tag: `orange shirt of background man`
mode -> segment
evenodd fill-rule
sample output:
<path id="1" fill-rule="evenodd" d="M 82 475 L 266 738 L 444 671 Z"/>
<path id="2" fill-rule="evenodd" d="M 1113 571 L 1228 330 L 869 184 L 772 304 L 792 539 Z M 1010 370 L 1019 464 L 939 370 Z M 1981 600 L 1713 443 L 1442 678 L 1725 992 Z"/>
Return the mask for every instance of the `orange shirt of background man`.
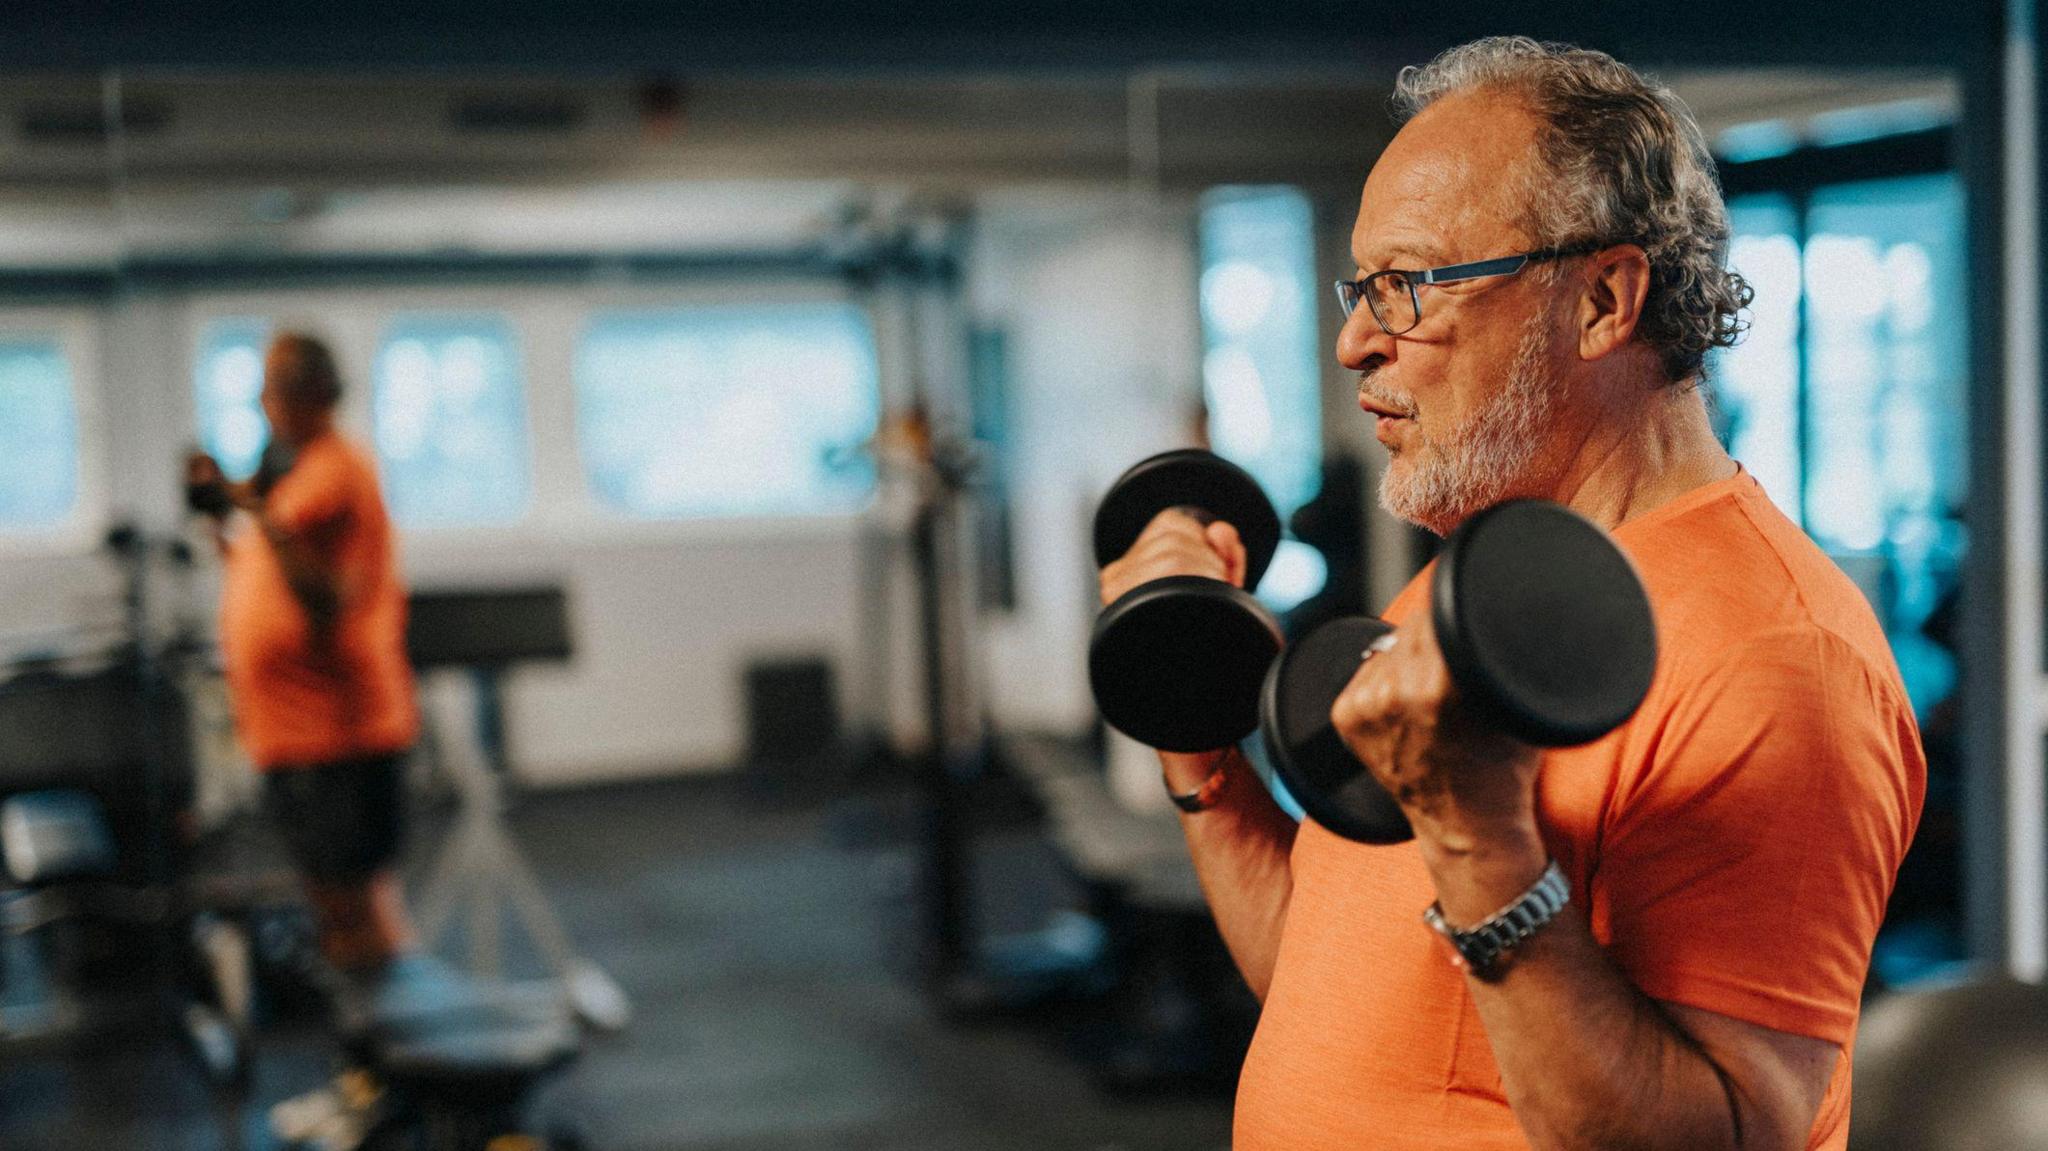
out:
<path id="1" fill-rule="evenodd" d="M 1921 810 L 1926 772 L 1916 726 L 1885 637 L 1857 588 L 1740 472 L 1622 525 L 1613 535 L 1638 566 L 1657 617 L 1660 656 L 1651 692 L 1633 720 L 1597 743 L 1545 754 L 1537 786 L 1541 826 L 1600 945 L 1643 994 L 1844 1046 L 1807 1146 L 1846 1147 L 1852 1041 L 1873 939 Z M 1415 844 L 1373 847 L 1344 841 L 1311 821 L 1302 827 L 1292 854 L 1292 893 L 1268 998 L 1240 1083 L 1234 1146 L 1239 1151 L 1435 1148 L 1488 1151 L 1528 1147 L 1503 1094 L 1500 1074 L 1463 976 L 1421 916 L 1435 894 Z M 1427 571 L 1399 596 L 1387 615 L 1398 622 L 1426 604 Z"/>
<path id="2" fill-rule="evenodd" d="M 317 650 L 306 611 L 291 591 L 271 544 L 246 516 L 236 524 L 225 558 L 220 634 L 237 731 L 247 753 L 261 770 L 299 767 L 403 750 L 416 740 L 419 723 L 412 673 L 405 652 L 406 599 L 398 571 L 393 535 L 373 466 L 362 452 L 332 430 L 308 443 L 266 499 L 266 513 L 275 525 L 306 541 L 325 569 L 337 574 L 342 602 L 331 645 Z"/>

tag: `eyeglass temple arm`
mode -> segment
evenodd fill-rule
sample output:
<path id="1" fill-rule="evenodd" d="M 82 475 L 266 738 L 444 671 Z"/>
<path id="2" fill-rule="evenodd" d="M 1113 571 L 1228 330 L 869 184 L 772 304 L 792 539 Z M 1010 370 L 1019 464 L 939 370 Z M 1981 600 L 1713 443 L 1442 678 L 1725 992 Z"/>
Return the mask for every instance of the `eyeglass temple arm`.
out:
<path id="1" fill-rule="evenodd" d="M 1416 283 L 1433 285 L 1483 277 L 1510 274 L 1522 270 L 1526 265 L 1600 250 L 1600 246 L 1593 244 L 1579 244 L 1565 247 L 1541 249 L 1522 254 L 1471 263 L 1425 270 L 1416 274 Z"/>
<path id="2" fill-rule="evenodd" d="M 1556 254 L 1546 251 L 1516 255 L 1464 264 L 1425 270 L 1417 274 L 1416 283 L 1434 285 L 1490 276 L 1510 274 L 1518 271 L 1527 264 L 1540 258 L 1548 258 Z"/>

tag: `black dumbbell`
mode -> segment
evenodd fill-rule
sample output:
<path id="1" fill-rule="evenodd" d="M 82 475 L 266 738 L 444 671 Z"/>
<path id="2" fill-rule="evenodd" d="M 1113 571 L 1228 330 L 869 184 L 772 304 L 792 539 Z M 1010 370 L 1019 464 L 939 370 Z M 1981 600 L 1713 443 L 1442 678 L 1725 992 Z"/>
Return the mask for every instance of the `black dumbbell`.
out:
<path id="1" fill-rule="evenodd" d="M 1282 645 L 1280 627 L 1272 614 L 1252 594 L 1276 551 L 1282 533 L 1277 512 L 1251 475 L 1211 452 L 1186 448 L 1149 457 L 1126 471 L 1103 498 L 1094 521 L 1093 542 L 1098 567 L 1122 557 L 1158 513 L 1179 507 L 1203 522 L 1224 521 L 1236 528 L 1247 552 L 1245 589 L 1201 576 L 1174 576 L 1149 581 L 1127 592 L 1101 611 L 1094 626 L 1089 653 L 1090 683 L 1098 708 L 1109 725 L 1146 745 L 1168 751 L 1195 752 L 1229 746 L 1258 730 L 1260 686 Z"/>
<path id="2" fill-rule="evenodd" d="M 1472 517 L 1447 539 L 1431 581 L 1429 604 L 1436 636 L 1460 702 L 1494 729 L 1541 748 L 1577 746 L 1607 734 L 1634 713 L 1650 687 L 1656 656 L 1655 631 L 1647 596 L 1630 562 L 1600 528 L 1556 503 L 1512 500 Z M 1309 816 L 1344 837 L 1375 844 L 1402 842 L 1413 834 L 1402 810 L 1340 739 L 1330 720 L 1335 701 L 1392 627 L 1377 618 L 1351 617 L 1331 621 L 1297 640 L 1269 669 L 1259 698 L 1262 741 L 1274 769 Z"/>

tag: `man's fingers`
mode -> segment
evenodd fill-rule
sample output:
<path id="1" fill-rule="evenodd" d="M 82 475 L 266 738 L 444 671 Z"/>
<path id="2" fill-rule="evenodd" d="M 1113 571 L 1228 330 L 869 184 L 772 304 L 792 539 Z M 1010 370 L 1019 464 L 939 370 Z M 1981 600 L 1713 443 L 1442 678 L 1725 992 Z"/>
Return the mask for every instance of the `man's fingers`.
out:
<path id="1" fill-rule="evenodd" d="M 1217 520 L 1206 524 L 1182 508 L 1167 508 L 1153 518 L 1126 554 L 1103 568 L 1100 574 L 1102 600 L 1106 604 L 1140 584 L 1168 576 L 1196 575 L 1242 586 L 1247 568 L 1247 552 L 1235 527 Z"/>
<path id="2" fill-rule="evenodd" d="M 1206 542 L 1211 549 L 1224 563 L 1227 582 L 1242 587 L 1245 581 L 1247 569 L 1247 551 L 1236 528 L 1228 522 L 1216 521 L 1207 525 L 1204 532 Z"/>
<path id="3" fill-rule="evenodd" d="M 1133 549 L 1149 540 L 1164 537 L 1199 539 L 1203 536 L 1203 523 L 1184 508 L 1172 507 L 1163 510 L 1153 517 L 1134 544 Z"/>

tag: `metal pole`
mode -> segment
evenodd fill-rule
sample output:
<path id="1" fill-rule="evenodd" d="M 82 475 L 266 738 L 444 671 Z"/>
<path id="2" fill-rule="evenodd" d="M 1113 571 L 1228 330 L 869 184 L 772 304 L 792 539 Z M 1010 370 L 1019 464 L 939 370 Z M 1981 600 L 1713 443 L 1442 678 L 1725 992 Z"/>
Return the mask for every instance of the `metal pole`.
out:
<path id="1" fill-rule="evenodd" d="M 2043 603 L 2041 421 L 2040 197 L 2034 0 L 2008 0 L 2003 60 L 2004 98 L 2004 156 L 2005 404 L 2004 487 L 2006 518 L 2004 570 L 2007 615 L 2005 661 L 2005 840 L 2006 965 L 2015 979 L 2038 983 L 2048 968 L 2048 833 L 2044 821 Z"/>

